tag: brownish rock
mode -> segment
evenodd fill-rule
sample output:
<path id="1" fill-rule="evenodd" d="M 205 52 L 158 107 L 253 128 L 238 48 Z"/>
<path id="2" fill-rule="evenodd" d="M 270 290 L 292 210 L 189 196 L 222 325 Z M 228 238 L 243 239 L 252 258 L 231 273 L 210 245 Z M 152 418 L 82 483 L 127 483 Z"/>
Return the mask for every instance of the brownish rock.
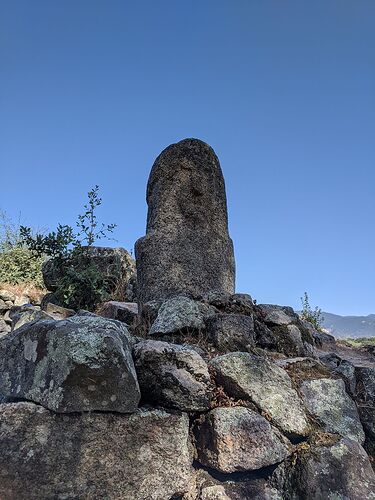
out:
<path id="1" fill-rule="evenodd" d="M 131 325 L 138 314 L 138 307 L 137 303 L 130 302 L 108 301 L 101 305 L 100 315 L 123 322 L 129 325 Z"/>

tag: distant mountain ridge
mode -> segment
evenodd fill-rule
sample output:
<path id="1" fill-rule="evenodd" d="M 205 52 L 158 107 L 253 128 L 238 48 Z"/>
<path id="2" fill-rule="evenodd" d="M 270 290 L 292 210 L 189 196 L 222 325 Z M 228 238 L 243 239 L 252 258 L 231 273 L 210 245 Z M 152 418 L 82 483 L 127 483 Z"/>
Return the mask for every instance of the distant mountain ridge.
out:
<path id="1" fill-rule="evenodd" d="M 353 338 L 366 337 L 371 337 L 375 336 L 375 314 L 371 314 L 366 316 L 342 316 L 326 312 L 321 313 L 324 316 L 323 327 L 336 337 L 349 337 Z"/>

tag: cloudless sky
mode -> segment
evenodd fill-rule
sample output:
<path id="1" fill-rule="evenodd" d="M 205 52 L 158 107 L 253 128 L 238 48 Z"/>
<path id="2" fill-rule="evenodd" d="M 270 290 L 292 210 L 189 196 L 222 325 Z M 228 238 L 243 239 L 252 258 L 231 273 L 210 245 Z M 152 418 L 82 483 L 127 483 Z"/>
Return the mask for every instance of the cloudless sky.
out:
<path id="1" fill-rule="evenodd" d="M 90 188 L 99 183 L 104 204 L 98 213 L 104 222 L 117 222 L 117 245 L 130 249 L 145 230 L 146 213 L 145 192 L 149 171 L 156 156 L 169 144 L 190 136 L 208 141 L 219 156 L 226 181 L 231 233 L 235 245 L 238 291 L 249 293 L 260 302 L 287 304 L 299 309 L 301 296 L 306 289 L 313 305 L 337 314 L 375 314 L 375 0 L 182 0 L 0 0 L 0 208 L 27 224 L 52 230 L 58 222 L 73 224 Z"/>

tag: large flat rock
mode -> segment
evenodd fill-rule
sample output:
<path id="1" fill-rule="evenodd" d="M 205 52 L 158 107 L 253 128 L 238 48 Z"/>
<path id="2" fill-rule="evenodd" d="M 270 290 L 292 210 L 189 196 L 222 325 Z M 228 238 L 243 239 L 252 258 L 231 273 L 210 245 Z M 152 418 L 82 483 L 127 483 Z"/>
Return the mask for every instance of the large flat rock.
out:
<path id="1" fill-rule="evenodd" d="M 191 457 L 188 444 L 189 423 L 186 414 L 169 414 L 163 410 L 141 411 L 131 415 L 109 414 L 62 415 L 53 413 L 32 403 L 0 404 L 0 496 L 2 500 L 101 499 L 136 500 L 169 500 L 188 491 L 192 480 Z"/>

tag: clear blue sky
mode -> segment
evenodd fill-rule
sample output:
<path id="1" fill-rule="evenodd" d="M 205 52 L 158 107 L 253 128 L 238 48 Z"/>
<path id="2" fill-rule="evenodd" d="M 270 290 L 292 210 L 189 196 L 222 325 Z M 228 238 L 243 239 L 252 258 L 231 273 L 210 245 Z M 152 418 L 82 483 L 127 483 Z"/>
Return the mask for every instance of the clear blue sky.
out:
<path id="1" fill-rule="evenodd" d="M 53 229 L 57 222 L 73 224 L 88 190 L 99 183 L 104 203 L 100 213 L 105 222 L 116 222 L 118 244 L 129 249 L 144 232 L 146 215 L 145 188 L 152 161 L 165 146 L 186 137 L 199 137 L 214 147 L 220 159 L 226 180 L 231 231 L 237 256 L 237 291 L 248 292 L 259 301 L 300 306 L 299 297 L 307 290 L 312 303 L 337 314 L 375 314 L 375 0 L 225 0 L 153 0 L 132 2 L 124 0 L 0 0 L 0 154 L 1 184 L 0 207 L 29 225 Z"/>

